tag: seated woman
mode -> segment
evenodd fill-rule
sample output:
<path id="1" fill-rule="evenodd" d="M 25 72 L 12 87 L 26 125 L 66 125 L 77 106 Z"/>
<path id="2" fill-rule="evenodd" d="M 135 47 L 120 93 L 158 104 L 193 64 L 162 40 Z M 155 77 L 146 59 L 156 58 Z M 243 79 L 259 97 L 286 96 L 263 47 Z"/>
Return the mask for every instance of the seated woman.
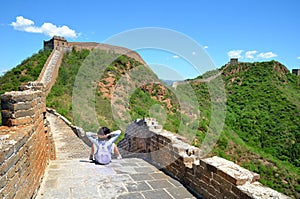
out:
<path id="1" fill-rule="evenodd" d="M 111 154 L 117 155 L 117 159 L 121 159 L 122 157 L 117 147 L 114 142 L 119 136 L 121 132 L 120 130 L 110 132 L 110 129 L 106 127 L 103 127 L 98 130 L 96 139 L 94 136 L 94 133 L 88 132 L 86 134 L 89 140 L 93 143 L 91 149 L 90 160 L 93 160 L 95 157 L 95 161 L 101 164 L 108 164 L 111 160 Z"/>

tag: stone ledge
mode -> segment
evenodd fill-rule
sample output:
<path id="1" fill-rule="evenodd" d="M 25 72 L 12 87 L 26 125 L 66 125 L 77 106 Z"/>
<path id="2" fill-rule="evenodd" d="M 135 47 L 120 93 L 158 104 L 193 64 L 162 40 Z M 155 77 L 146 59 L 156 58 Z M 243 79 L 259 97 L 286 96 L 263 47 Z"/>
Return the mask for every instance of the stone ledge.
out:
<path id="1" fill-rule="evenodd" d="M 41 91 L 26 90 L 24 91 L 13 91 L 4 93 L 1 97 L 2 104 L 4 102 L 8 102 L 13 104 L 16 103 L 22 102 L 31 101 L 38 97 L 43 97 L 43 92 Z"/>
<path id="2" fill-rule="evenodd" d="M 251 183 L 248 182 L 241 186 L 238 186 L 236 187 L 244 193 L 250 196 L 251 198 L 256 199 L 270 199 L 268 198 L 277 199 L 289 199 L 291 198 L 278 192 L 268 187 L 263 186 L 261 183 L 257 182 Z"/>
<path id="3" fill-rule="evenodd" d="M 214 167 L 210 169 L 213 172 L 218 174 L 229 181 L 235 185 L 242 185 L 246 183 L 247 182 L 251 183 L 259 180 L 260 176 L 259 175 L 244 168 L 232 162 L 222 158 L 215 156 L 211 158 L 202 159 L 201 161 L 205 162 L 207 167 Z"/>

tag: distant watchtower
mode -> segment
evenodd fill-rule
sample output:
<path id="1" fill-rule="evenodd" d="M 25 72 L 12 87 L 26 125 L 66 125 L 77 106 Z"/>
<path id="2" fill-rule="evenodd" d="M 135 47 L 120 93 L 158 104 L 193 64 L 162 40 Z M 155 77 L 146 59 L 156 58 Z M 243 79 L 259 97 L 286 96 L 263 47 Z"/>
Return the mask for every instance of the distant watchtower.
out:
<path id="1" fill-rule="evenodd" d="M 229 64 L 238 64 L 238 58 L 231 58 Z"/>
<path id="2" fill-rule="evenodd" d="M 300 69 L 292 69 L 292 73 L 298 76 L 300 76 Z"/>
<path id="3" fill-rule="evenodd" d="M 64 37 L 54 36 L 53 38 L 48 41 L 44 41 L 44 49 L 49 48 L 53 50 L 54 49 L 62 47 L 68 47 L 68 43 L 66 39 Z"/>

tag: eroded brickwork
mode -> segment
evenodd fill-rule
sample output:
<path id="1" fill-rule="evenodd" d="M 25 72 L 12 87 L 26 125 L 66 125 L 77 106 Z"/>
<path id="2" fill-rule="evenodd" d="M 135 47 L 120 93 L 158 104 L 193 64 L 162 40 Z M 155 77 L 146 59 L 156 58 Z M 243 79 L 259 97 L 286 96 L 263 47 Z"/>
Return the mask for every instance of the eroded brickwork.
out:
<path id="1" fill-rule="evenodd" d="M 44 173 L 48 160 L 55 157 L 55 149 L 49 126 L 45 117 L 46 109 L 44 92 L 39 90 L 29 89 L 31 90 L 9 92 L 2 95 L 1 99 L 3 126 L 0 127 L 0 179 L 0 198 L 31 198 L 39 186 Z"/>

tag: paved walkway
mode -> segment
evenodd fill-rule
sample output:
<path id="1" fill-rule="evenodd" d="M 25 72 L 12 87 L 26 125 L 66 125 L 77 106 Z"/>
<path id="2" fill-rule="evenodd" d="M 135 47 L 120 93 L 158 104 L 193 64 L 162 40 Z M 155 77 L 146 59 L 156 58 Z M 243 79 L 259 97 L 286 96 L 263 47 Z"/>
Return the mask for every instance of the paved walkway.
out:
<path id="1" fill-rule="evenodd" d="M 109 165 L 98 165 L 88 160 L 89 152 L 89 148 L 79 139 L 75 135 L 72 130 L 59 119 L 49 113 L 47 116 L 50 123 L 57 149 L 57 160 L 51 161 L 47 168 L 46 173 L 40 188 L 35 199 L 88 199 L 92 198 L 111 199 L 175 199 L 194 198 L 192 194 L 187 191 L 179 182 L 169 177 L 147 162 L 141 159 L 131 158 L 119 160 L 114 159 Z"/>

